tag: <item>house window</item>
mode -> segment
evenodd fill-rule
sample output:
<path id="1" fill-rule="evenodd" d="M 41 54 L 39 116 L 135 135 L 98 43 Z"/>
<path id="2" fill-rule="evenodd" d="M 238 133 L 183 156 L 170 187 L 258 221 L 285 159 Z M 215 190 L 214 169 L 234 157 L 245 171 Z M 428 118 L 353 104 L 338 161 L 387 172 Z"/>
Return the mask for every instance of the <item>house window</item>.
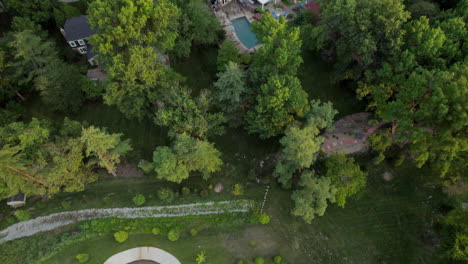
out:
<path id="1" fill-rule="evenodd" d="M 70 41 L 69 43 L 71 47 L 76 47 L 76 45 L 75 41 Z"/>
<path id="2" fill-rule="evenodd" d="M 87 50 L 86 51 L 86 47 L 80 47 L 79 49 L 80 53 L 85 54 Z"/>
<path id="3" fill-rule="evenodd" d="M 78 40 L 79 45 L 81 46 L 85 45 L 85 42 L 82 40 Z"/>

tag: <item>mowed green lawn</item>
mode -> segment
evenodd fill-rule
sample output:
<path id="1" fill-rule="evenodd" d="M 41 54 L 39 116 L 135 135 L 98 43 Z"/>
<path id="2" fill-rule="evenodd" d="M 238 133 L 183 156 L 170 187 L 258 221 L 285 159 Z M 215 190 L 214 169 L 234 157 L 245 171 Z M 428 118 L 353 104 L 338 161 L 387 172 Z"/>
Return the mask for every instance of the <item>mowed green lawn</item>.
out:
<path id="1" fill-rule="evenodd" d="M 213 229 L 205 230 L 194 238 L 186 234 L 177 243 L 169 242 L 166 238 L 149 235 L 131 235 L 128 241 L 122 244 L 115 242 L 110 234 L 71 246 L 56 256 L 50 263 L 75 263 L 74 255 L 85 252 L 90 254 L 92 263 L 101 263 L 111 255 L 123 250 L 138 246 L 156 246 L 171 252 L 184 263 L 193 263 L 197 253 L 203 249 L 207 252 L 209 263 L 222 264 L 235 263 L 237 257 L 252 261 L 255 256 L 262 256 L 270 259 L 275 255 L 282 255 L 289 264 L 336 263 L 437 263 L 436 250 L 425 244 L 421 238 L 423 233 L 428 230 L 432 214 L 438 209 L 443 198 L 441 192 L 427 183 L 428 171 L 417 169 L 407 164 L 395 169 L 391 164 L 375 166 L 370 164 L 365 169 L 369 171 L 368 185 L 362 194 L 348 202 L 344 209 L 331 204 L 324 217 L 317 217 L 310 226 L 289 213 L 294 203 L 290 199 L 291 191 L 284 190 L 273 184 L 266 207 L 267 212 L 273 217 L 269 225 L 246 225 L 233 230 Z M 257 167 L 265 156 L 278 150 L 277 140 L 263 141 L 254 135 L 248 135 L 241 129 L 228 129 L 226 135 L 213 140 L 223 154 L 224 168 L 207 183 L 196 177 L 184 184 L 194 185 L 200 190 L 221 181 L 228 189 L 221 195 L 212 194 L 204 199 L 197 194 L 178 198 L 176 203 L 215 199 L 233 199 L 228 190 L 235 182 L 247 185 L 246 198 L 261 200 L 266 185 L 246 181 L 249 168 Z M 148 176 L 141 179 L 102 180 L 92 185 L 83 193 L 59 195 L 39 211 L 48 212 L 61 211 L 61 199 L 70 199 L 73 209 L 112 206 L 131 206 L 131 198 L 136 193 L 143 193 L 148 199 L 148 205 L 160 204 L 155 191 L 166 184 Z M 131 138 L 135 149 L 131 159 L 150 158 L 155 146 L 169 144 L 166 129 L 154 126 L 151 119 L 140 122 L 126 119 L 114 108 L 98 104 L 85 105 L 75 119 L 86 120 L 91 124 L 108 127 L 110 131 L 124 133 L 125 137 Z M 330 68 L 312 53 L 305 53 L 299 76 L 311 99 L 331 100 L 342 115 L 363 110 L 361 102 L 357 101 L 352 92 L 330 82 Z M 213 50 L 196 51 L 186 62 L 175 62 L 175 68 L 186 75 L 195 69 L 204 72 L 208 69 L 208 74 L 192 74 L 189 83 L 197 90 L 204 88 L 214 79 L 214 69 Z M 48 112 L 41 103 L 30 105 L 29 116 L 45 117 L 54 120 L 61 120 L 64 116 Z M 387 182 L 382 177 L 385 171 L 391 172 L 395 178 Z M 103 199 L 107 195 L 114 197 L 109 205 Z M 256 241 L 255 246 L 249 245 L 252 240 Z M 197 76 L 201 76 L 200 82 L 196 81 Z"/>
<path id="2" fill-rule="evenodd" d="M 155 246 L 171 252 L 184 263 L 193 263 L 197 253 L 202 250 L 207 252 L 210 263 L 234 263 L 239 258 L 251 260 L 258 255 L 270 259 L 276 255 L 281 255 L 291 264 L 329 263 L 439 263 L 436 249 L 423 242 L 423 233 L 430 230 L 429 225 L 431 216 L 440 206 L 443 196 L 440 190 L 433 188 L 431 184 L 424 184 L 424 177 L 428 177 L 428 171 L 416 169 L 408 163 L 395 169 L 386 164 L 377 166 L 368 166 L 369 174 L 368 185 L 362 194 L 354 199 L 350 199 L 344 209 L 331 204 L 324 216 L 315 218 L 311 224 L 306 224 L 299 218 L 290 216 L 289 212 L 293 204 L 290 198 L 290 192 L 282 189 L 275 185 L 270 192 L 266 208 L 272 219 L 270 224 L 264 226 L 247 224 L 233 229 L 214 228 L 203 230 L 194 238 L 186 232 L 178 242 L 170 242 L 164 237 L 156 237 L 152 235 L 131 235 L 128 241 L 122 244 L 115 242 L 110 234 L 71 246 L 53 258 L 49 263 L 73 263 L 73 256 L 84 251 L 93 257 L 93 263 L 101 263 L 108 257 L 120 251 L 139 246 Z M 381 177 L 385 171 L 391 172 L 394 177 L 391 181 L 386 181 Z M 264 188 L 260 184 L 255 187 L 259 193 Z M 251 241 L 255 241 L 255 245 L 251 246 Z"/>

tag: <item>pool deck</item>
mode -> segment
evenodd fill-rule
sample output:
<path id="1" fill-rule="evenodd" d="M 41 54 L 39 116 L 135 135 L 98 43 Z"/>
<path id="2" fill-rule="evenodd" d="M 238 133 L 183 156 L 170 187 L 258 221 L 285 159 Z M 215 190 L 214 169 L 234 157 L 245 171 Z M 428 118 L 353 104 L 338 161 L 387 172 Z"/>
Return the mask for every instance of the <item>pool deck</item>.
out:
<path id="1" fill-rule="evenodd" d="M 245 16 L 250 23 L 252 22 L 256 7 L 257 8 L 262 6 L 258 3 L 252 4 L 247 0 L 241 0 L 245 3 L 241 4 L 236 0 L 234 0 L 224 5 L 218 12 L 215 13 L 223 29 L 226 33 L 226 38 L 230 40 L 234 43 L 241 53 L 253 53 L 257 51 L 263 44 L 259 44 L 249 49 L 238 39 L 235 29 L 231 21 L 238 18 Z M 280 12 L 284 12 L 296 15 L 293 9 L 299 5 L 299 3 L 291 6 L 286 6 L 279 1 L 277 3 L 282 5 L 282 8 L 275 8 L 274 5 L 275 1 L 271 1 L 265 5 L 263 9 L 274 10 Z"/>
<path id="2" fill-rule="evenodd" d="M 239 40 L 236 33 L 231 21 L 238 18 L 246 17 L 250 23 L 254 15 L 254 11 L 257 6 L 256 5 L 252 5 L 247 2 L 247 7 L 243 7 L 239 5 L 236 1 L 232 1 L 224 6 L 221 10 L 215 13 L 223 29 L 226 33 L 226 38 L 232 41 L 236 46 L 239 50 L 240 53 L 252 53 L 258 50 L 258 48 L 263 44 L 259 44 L 249 49 Z"/>

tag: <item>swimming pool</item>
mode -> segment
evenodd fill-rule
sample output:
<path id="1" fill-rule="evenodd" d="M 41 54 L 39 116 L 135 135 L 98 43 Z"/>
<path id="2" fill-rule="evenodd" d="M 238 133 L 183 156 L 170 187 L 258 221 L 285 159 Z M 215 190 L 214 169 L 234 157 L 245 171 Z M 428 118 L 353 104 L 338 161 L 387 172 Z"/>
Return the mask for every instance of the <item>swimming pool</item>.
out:
<path id="1" fill-rule="evenodd" d="M 258 41 L 256 36 L 251 30 L 251 26 L 247 18 L 245 16 L 233 20 L 231 21 L 235 29 L 236 34 L 239 39 L 244 45 L 245 46 L 250 49 L 256 46 Z"/>

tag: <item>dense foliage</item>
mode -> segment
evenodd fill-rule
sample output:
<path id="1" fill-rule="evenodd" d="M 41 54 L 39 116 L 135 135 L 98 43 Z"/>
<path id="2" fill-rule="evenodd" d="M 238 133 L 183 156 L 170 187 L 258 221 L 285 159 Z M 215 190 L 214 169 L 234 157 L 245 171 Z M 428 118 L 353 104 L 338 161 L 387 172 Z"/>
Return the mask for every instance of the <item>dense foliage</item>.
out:
<path id="1" fill-rule="evenodd" d="M 33 119 L 30 123 L 16 122 L 0 128 L 0 167 L 1 197 L 7 197 L 15 194 L 20 191 L 29 195 L 37 194 L 46 195 L 52 195 L 61 191 L 71 192 L 83 190 L 87 184 L 96 180 L 97 176 L 92 169 L 99 166 L 105 167 L 111 173 L 115 172 L 115 164 L 119 162 L 121 156 L 130 150 L 129 142 L 120 140 L 121 134 L 109 134 L 104 131 L 94 127 L 82 127 L 80 123 L 66 119 L 60 128 L 53 127 L 49 122 Z"/>

